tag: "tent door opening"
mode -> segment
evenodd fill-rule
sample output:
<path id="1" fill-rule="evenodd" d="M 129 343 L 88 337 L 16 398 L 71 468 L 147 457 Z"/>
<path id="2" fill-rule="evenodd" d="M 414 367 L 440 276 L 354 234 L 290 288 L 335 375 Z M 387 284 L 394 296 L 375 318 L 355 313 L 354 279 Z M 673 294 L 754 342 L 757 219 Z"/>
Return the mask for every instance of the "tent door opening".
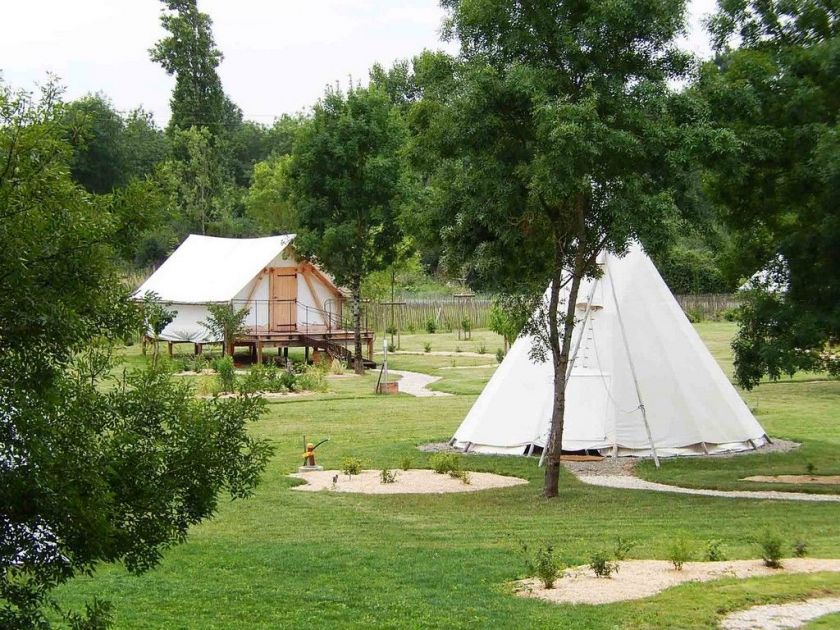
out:
<path id="1" fill-rule="evenodd" d="M 272 268 L 270 272 L 270 283 L 269 326 L 271 331 L 282 332 L 296 331 L 297 317 L 297 268 Z"/>

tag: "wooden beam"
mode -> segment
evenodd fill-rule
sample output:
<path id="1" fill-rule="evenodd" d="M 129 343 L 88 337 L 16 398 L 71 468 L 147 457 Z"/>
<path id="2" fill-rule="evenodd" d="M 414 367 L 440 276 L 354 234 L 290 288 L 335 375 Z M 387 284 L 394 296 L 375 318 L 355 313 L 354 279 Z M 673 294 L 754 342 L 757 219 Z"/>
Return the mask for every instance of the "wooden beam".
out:
<path id="1" fill-rule="evenodd" d="M 310 263 L 306 263 L 308 268 L 320 281 L 324 283 L 327 288 L 337 297 L 342 298 L 344 297 L 338 287 L 316 266 Z"/>
<path id="2" fill-rule="evenodd" d="M 319 296 L 311 280 L 309 273 L 309 266 L 302 268 L 301 274 L 304 279 L 307 286 L 312 296 L 315 303 L 317 309 L 323 312 L 324 308 Z"/>

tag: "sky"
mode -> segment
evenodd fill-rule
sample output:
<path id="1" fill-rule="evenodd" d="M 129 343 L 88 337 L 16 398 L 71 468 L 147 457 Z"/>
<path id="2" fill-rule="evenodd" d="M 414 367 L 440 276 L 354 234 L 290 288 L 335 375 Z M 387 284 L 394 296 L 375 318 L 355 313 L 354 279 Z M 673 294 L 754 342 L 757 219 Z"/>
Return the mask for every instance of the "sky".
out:
<path id="1" fill-rule="evenodd" d="M 225 57 L 218 70 L 226 92 L 250 120 L 269 124 L 279 115 L 307 110 L 324 92 L 325 85 L 366 79 L 369 68 L 377 62 L 389 67 L 396 59 L 409 58 L 426 48 L 456 52 L 456 45 L 440 41 L 440 26 L 444 13 L 435 0 L 199 0 L 199 8 L 213 17 L 215 41 Z M 158 0 L 27 0 L 21 3 L 5 0 L 0 23 L 0 75 L 5 83 L 19 89 L 35 90 L 52 72 L 66 88 L 65 97 L 70 100 L 92 92 L 104 92 L 119 110 L 128 111 L 140 105 L 152 112 L 161 126 L 169 119 L 169 98 L 175 80 L 149 59 L 148 49 L 164 34 L 159 22 L 162 5 Z M 704 57 L 710 53 L 707 39 L 699 22 L 714 9 L 714 0 L 690 0 L 689 33 L 682 46 Z"/>

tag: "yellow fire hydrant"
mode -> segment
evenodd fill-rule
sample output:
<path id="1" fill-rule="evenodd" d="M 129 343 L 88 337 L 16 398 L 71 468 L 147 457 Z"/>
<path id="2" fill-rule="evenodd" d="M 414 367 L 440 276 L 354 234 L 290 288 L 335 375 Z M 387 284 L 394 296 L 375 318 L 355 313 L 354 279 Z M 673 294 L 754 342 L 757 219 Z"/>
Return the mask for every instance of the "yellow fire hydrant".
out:
<path id="1" fill-rule="evenodd" d="M 304 465 L 313 467 L 316 466 L 314 450 L 316 446 L 311 442 L 306 444 L 306 451 L 303 455 L 304 461 Z"/>

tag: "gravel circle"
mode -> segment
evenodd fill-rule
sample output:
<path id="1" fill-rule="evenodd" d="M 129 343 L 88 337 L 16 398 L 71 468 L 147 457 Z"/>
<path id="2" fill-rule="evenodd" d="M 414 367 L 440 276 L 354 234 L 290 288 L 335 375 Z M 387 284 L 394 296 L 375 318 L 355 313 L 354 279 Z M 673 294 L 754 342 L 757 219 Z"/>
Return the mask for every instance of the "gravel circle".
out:
<path id="1" fill-rule="evenodd" d="M 620 562 L 618 572 L 607 578 L 597 578 L 588 566 L 581 566 L 568 569 L 552 589 L 545 589 L 537 579 L 533 578 L 518 581 L 514 585 L 515 592 L 518 596 L 537 598 L 556 603 L 603 604 L 649 597 L 681 583 L 693 581 L 709 581 L 731 577 L 740 578 L 826 571 L 840 572 L 840 559 L 793 558 L 784 560 L 782 569 L 766 568 L 761 560 L 748 560 L 709 562 L 686 562 L 681 571 L 675 570 L 670 562 L 662 560 L 628 560 Z"/>
<path id="2" fill-rule="evenodd" d="M 529 483 L 525 479 L 482 472 L 468 472 L 469 483 L 465 484 L 462 480 L 453 478 L 446 474 L 438 474 L 428 469 L 411 469 L 406 471 L 394 470 L 396 477 L 395 483 L 381 483 L 381 470 L 365 470 L 351 478 L 337 470 L 330 470 L 291 474 L 291 476 L 307 482 L 292 489 L 313 492 L 324 490 L 339 492 L 373 494 L 435 494 L 473 492 L 481 490 L 516 486 Z"/>
<path id="3" fill-rule="evenodd" d="M 840 612 L 840 598 L 815 598 L 800 602 L 776 605 L 767 605 L 757 606 L 727 615 L 721 622 L 721 627 L 725 630 L 777 630 L 801 627 L 804 623 L 835 612 Z"/>

